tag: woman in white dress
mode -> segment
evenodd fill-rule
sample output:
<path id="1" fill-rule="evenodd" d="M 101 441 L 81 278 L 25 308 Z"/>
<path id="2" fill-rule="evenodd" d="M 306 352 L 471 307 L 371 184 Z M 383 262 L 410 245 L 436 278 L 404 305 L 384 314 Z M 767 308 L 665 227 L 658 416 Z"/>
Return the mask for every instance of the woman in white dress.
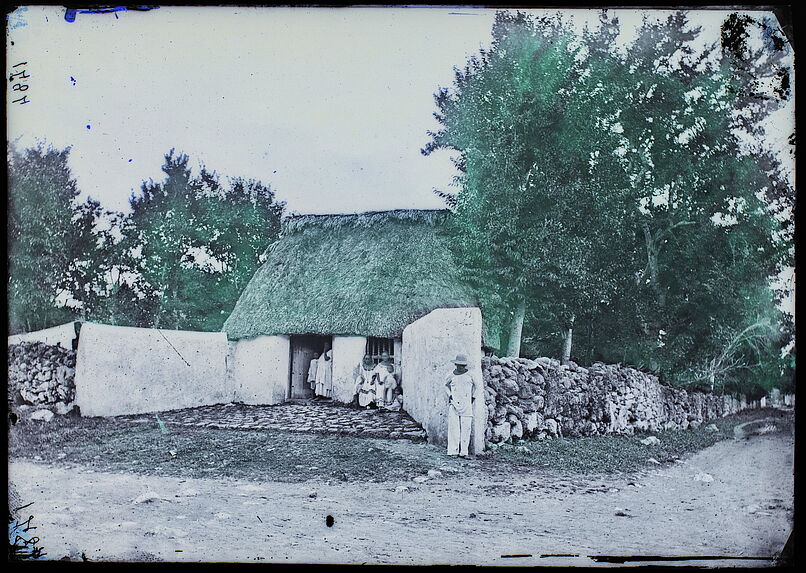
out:
<path id="1" fill-rule="evenodd" d="M 376 386 L 374 382 L 374 370 L 375 366 L 370 355 L 366 354 L 359 368 L 359 374 L 357 378 L 354 393 L 357 397 L 358 405 L 363 408 L 369 408 L 372 403 L 376 401 Z"/>

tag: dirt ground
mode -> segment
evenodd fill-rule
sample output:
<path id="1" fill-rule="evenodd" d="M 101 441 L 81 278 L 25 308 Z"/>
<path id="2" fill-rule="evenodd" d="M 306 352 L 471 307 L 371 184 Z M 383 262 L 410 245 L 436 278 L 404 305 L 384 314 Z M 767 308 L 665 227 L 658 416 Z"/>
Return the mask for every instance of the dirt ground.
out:
<path id="1" fill-rule="evenodd" d="M 468 459 L 457 473 L 444 473 L 420 484 L 412 480 L 380 483 L 330 482 L 279 483 L 241 480 L 189 479 L 108 473 L 13 459 L 9 465 L 9 479 L 24 503 L 34 502 L 22 511 L 23 519 L 31 514 L 48 559 L 104 561 L 256 561 L 290 563 L 474 564 L 479 565 L 588 565 L 613 563 L 588 556 L 644 556 L 647 560 L 626 562 L 637 566 L 654 562 L 650 556 L 694 558 L 672 564 L 719 566 L 770 566 L 772 559 L 781 550 L 791 530 L 793 511 L 793 435 L 773 433 L 720 442 L 680 462 L 628 475 L 575 478 L 555 478 L 536 468 L 519 468 L 517 474 L 480 471 L 478 462 Z M 389 448 L 410 447 L 400 442 L 389 441 Z M 737 558 L 698 560 L 710 556 Z"/>

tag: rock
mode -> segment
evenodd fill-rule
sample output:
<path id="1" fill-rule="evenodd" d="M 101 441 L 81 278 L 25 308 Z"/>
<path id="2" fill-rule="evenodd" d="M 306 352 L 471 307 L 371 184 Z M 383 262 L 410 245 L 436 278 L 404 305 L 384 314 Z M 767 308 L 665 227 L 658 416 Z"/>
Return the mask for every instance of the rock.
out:
<path id="1" fill-rule="evenodd" d="M 316 490 L 313 490 L 308 493 L 308 497 L 311 498 L 316 498 L 318 494 Z"/>
<path id="2" fill-rule="evenodd" d="M 430 469 L 432 470 L 428 470 L 427 475 L 430 478 L 439 478 L 443 476 L 442 472 L 438 470 L 436 470 Z"/>
<path id="3" fill-rule="evenodd" d="M 418 477 L 414 477 L 413 480 L 416 483 L 423 483 L 427 481 L 429 481 L 430 478 L 426 476 L 416 476 Z"/>
<path id="4" fill-rule="evenodd" d="M 537 428 L 539 424 L 539 420 L 537 412 L 530 412 L 524 415 L 523 427 L 526 433 L 531 433 Z"/>
<path id="5" fill-rule="evenodd" d="M 696 481 L 701 481 L 707 483 L 713 482 L 714 480 L 713 476 L 709 474 L 702 472 L 698 472 L 697 474 L 693 476 L 693 480 Z"/>
<path id="6" fill-rule="evenodd" d="M 34 420 L 39 420 L 44 422 L 48 422 L 52 420 L 55 414 L 51 411 L 46 409 L 41 409 L 35 411 L 29 415 L 29 419 Z"/>
<path id="7" fill-rule="evenodd" d="M 523 429 L 522 424 L 519 419 L 513 416 L 513 420 L 510 420 L 511 426 L 510 435 L 512 439 L 519 439 L 523 437 Z"/>
<path id="8" fill-rule="evenodd" d="M 511 434 L 511 426 L 508 421 L 504 421 L 497 424 L 492 428 L 493 440 L 494 443 L 505 441 L 509 439 Z"/>
<path id="9" fill-rule="evenodd" d="M 507 378 L 502 381 L 502 390 L 504 394 L 508 396 L 512 396 L 517 395 L 520 389 L 517 383 L 511 379 Z"/>
<path id="10" fill-rule="evenodd" d="M 147 492 L 142 494 L 133 500 L 131 504 L 135 504 L 150 503 L 156 501 L 165 500 L 160 495 L 152 491 Z"/>
<path id="11" fill-rule="evenodd" d="M 547 430 L 548 434 L 555 437 L 559 435 L 559 425 L 556 420 L 549 418 L 544 421 L 544 428 Z"/>
<path id="12" fill-rule="evenodd" d="M 705 427 L 705 429 L 708 431 L 715 432 L 719 431 L 718 427 L 714 424 L 710 424 Z"/>
<path id="13" fill-rule="evenodd" d="M 656 437 L 654 436 L 650 436 L 646 438 L 639 441 L 645 445 L 656 445 L 660 444 L 660 440 Z"/>
<path id="14" fill-rule="evenodd" d="M 650 463 L 658 465 L 660 465 L 660 462 L 654 458 L 649 458 L 647 461 Z"/>
<path id="15" fill-rule="evenodd" d="M 460 473 L 462 470 L 459 468 L 448 466 L 442 466 L 439 468 L 442 472 L 447 473 Z"/>
<path id="16" fill-rule="evenodd" d="M 410 488 L 408 486 L 400 485 L 402 486 L 398 486 L 394 489 L 395 493 L 403 493 L 410 492 Z"/>

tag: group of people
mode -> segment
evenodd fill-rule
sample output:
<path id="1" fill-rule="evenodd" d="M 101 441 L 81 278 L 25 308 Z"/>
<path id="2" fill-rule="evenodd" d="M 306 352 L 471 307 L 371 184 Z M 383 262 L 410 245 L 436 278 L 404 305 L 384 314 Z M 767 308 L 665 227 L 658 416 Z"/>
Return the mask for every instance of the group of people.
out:
<path id="1" fill-rule="evenodd" d="M 332 390 L 333 386 L 332 375 L 332 350 L 326 343 L 323 354 L 315 353 L 310 363 L 307 378 L 311 388 L 314 392 L 314 400 L 328 399 L 332 398 Z"/>
<path id="2" fill-rule="evenodd" d="M 376 365 L 369 354 L 365 355 L 359 367 L 359 373 L 356 379 L 354 391 L 354 402 L 360 407 L 369 409 L 374 407 L 382 410 L 399 411 L 402 407 L 402 391 L 395 372 L 395 368 L 387 352 L 382 352 L 380 362 Z"/>

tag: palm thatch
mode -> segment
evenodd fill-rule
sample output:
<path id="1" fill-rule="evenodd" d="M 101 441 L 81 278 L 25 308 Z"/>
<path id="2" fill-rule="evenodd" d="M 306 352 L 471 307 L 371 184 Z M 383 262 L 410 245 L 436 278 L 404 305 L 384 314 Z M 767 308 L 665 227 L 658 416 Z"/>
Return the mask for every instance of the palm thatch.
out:
<path id="1" fill-rule="evenodd" d="M 308 215 L 291 217 L 285 221 L 281 238 L 267 251 L 267 259 L 248 284 L 223 328 L 230 339 L 250 338 L 261 335 L 293 334 L 354 335 L 391 338 L 399 336 L 405 326 L 436 308 L 478 306 L 478 300 L 472 289 L 463 282 L 441 231 L 449 212 L 445 210 L 396 210 L 344 215 Z"/>

